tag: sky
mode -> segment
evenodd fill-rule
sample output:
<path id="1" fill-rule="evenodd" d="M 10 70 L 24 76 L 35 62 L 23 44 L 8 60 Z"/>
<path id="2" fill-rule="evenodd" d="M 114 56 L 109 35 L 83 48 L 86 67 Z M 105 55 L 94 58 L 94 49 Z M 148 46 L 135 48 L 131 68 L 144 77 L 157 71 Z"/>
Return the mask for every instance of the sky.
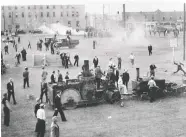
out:
<path id="1" fill-rule="evenodd" d="M 136 1 L 127 1 L 125 2 L 125 11 L 128 12 L 138 12 L 143 11 L 141 12 L 150 11 L 156 11 L 158 9 L 162 11 L 183 11 L 183 1 L 181 0 L 173 1 L 167 2 L 169 1 L 155 1 L 157 2 L 150 0 L 152 1 L 144 1 L 140 2 Z M 122 8 L 122 4 L 124 4 L 124 3 L 110 3 L 112 4 L 107 3 L 105 4 L 104 5 L 105 9 L 104 11 L 105 13 L 116 14 L 118 10 L 121 13 L 123 9 Z M 103 4 L 99 4 L 95 3 L 97 4 L 87 4 L 85 5 L 86 9 L 86 12 L 94 14 L 95 13 L 103 13 Z M 186 0 L 185 1 L 186 3 Z"/>
<path id="2" fill-rule="evenodd" d="M 8 0 L 4 1 L 0 0 L 0 5 L 51 5 L 71 5 L 73 4 L 78 5 L 76 4 L 83 5 L 81 4 L 85 5 L 85 8 L 86 12 L 94 14 L 95 13 L 102 14 L 103 12 L 103 4 L 105 4 L 105 13 L 109 13 L 109 6 L 110 8 L 110 14 L 116 14 L 118 10 L 119 11 L 122 12 L 122 4 L 124 4 L 125 2 L 126 11 L 130 12 L 151 11 L 155 11 L 158 9 L 160 9 L 162 11 L 183 11 L 183 5 L 184 1 L 186 4 L 186 0 L 67 0 L 69 1 L 63 0 L 30 0 L 32 1 L 24 0 Z"/>

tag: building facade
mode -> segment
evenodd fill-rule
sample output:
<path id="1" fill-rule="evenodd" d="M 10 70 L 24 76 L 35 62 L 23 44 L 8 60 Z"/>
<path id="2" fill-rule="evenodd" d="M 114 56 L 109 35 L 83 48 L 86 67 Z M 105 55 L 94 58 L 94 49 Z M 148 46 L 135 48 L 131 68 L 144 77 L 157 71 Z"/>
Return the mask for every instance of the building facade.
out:
<path id="1" fill-rule="evenodd" d="M 2 6 L 1 9 L 1 30 L 10 30 L 14 31 L 17 28 L 25 30 L 31 30 L 37 28 L 43 24 L 43 23 L 50 24 L 58 22 L 66 26 L 70 26 L 73 28 L 77 28 L 84 29 L 85 27 L 85 6 L 83 5 L 29 5 L 25 6 Z"/>

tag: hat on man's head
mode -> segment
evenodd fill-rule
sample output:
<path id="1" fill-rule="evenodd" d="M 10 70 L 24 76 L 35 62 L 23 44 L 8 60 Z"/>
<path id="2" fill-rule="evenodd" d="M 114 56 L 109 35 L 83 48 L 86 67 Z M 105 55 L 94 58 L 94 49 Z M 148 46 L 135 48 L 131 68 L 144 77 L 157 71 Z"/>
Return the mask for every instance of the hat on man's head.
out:
<path id="1" fill-rule="evenodd" d="M 28 70 L 28 67 L 25 67 L 25 70 Z"/>
<path id="2" fill-rule="evenodd" d="M 40 104 L 40 107 L 44 107 L 45 106 L 42 102 L 42 104 Z"/>

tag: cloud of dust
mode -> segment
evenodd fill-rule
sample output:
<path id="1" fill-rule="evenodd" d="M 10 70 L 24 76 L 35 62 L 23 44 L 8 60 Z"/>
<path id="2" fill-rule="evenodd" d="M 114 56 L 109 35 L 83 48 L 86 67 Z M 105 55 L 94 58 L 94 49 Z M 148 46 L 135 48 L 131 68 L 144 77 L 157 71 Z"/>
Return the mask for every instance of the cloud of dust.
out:
<path id="1" fill-rule="evenodd" d="M 113 22 L 111 28 L 112 28 L 110 32 L 112 36 L 112 39 L 110 39 L 114 42 L 121 42 L 125 44 L 123 45 L 130 46 L 143 46 L 147 47 L 150 44 L 148 40 L 145 36 L 145 31 L 143 27 L 143 25 L 135 25 L 135 27 L 133 31 L 128 30 L 130 29 L 125 29 L 117 24 L 118 23 L 113 24 Z M 132 22 L 135 23 L 137 22 Z"/>
<path id="2" fill-rule="evenodd" d="M 71 28 L 73 27 L 68 27 L 59 23 L 52 23 L 54 24 L 50 24 L 48 25 L 44 24 L 37 29 L 41 29 L 39 30 L 43 31 L 43 33 L 50 34 L 52 35 L 56 33 L 56 32 L 61 35 L 66 35 L 66 31 L 69 30 L 71 30 L 72 35 L 84 35 L 84 31 L 81 31 L 77 32 L 76 29 Z"/>

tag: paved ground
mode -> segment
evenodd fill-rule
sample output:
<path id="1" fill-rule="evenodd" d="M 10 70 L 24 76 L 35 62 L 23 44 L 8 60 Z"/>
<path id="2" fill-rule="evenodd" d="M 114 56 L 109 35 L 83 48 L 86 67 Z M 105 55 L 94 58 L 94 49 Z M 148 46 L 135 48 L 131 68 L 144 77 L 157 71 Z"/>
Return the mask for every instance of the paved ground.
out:
<path id="1" fill-rule="evenodd" d="M 68 122 L 63 123 L 59 120 L 61 136 L 68 137 L 125 137 L 158 137 L 185 137 L 186 133 L 185 129 L 186 125 L 186 109 L 185 105 L 186 101 L 184 97 L 174 97 L 161 100 L 159 100 L 152 104 L 144 101 L 125 101 L 125 105 L 122 109 L 118 104 L 109 105 L 111 104 L 101 104 L 96 106 L 79 108 L 74 110 L 66 111 L 65 112 Z M 118 53 L 120 53 L 123 59 L 122 68 L 128 68 L 132 79 L 135 79 L 136 75 L 135 67 L 140 67 L 141 76 L 147 73 L 150 63 L 154 63 L 158 66 L 157 73 L 157 78 L 166 78 L 166 80 L 173 80 L 181 83 L 182 78 L 181 76 L 181 72 L 173 76 L 172 73 L 177 67 L 171 64 L 172 56 L 172 50 L 168 44 L 168 38 L 148 37 L 148 41 L 153 45 L 153 56 L 148 57 L 147 49 L 147 45 L 143 45 L 143 42 L 136 45 L 131 44 L 127 45 L 123 42 L 112 41 L 112 39 L 98 39 L 98 45 L 94 51 L 92 48 L 92 39 L 86 39 L 75 37 L 80 39 L 80 44 L 74 49 L 63 49 L 63 51 L 69 51 L 72 56 L 77 52 L 80 56 L 80 66 L 82 65 L 84 59 L 90 59 L 90 63 L 92 66 L 92 58 L 96 55 L 100 60 L 100 64 L 103 69 L 105 69 L 108 62 L 109 57 L 113 57 L 115 61 Z M 30 137 L 34 136 L 34 131 L 36 120 L 33 114 L 33 107 L 36 101 L 28 100 L 26 98 L 27 94 L 34 94 L 35 96 L 39 96 L 40 92 L 39 84 L 41 72 L 41 68 L 29 68 L 31 73 L 30 82 L 30 89 L 22 89 L 22 74 L 24 66 L 32 66 L 32 53 L 36 53 L 36 36 L 28 37 L 30 36 L 22 36 L 20 47 L 27 47 L 28 43 L 28 38 L 31 40 L 32 50 L 28 50 L 28 62 L 21 62 L 21 67 L 14 67 L 13 63 L 14 61 L 15 52 L 13 48 L 10 48 L 10 55 L 5 55 L 5 59 L 10 66 L 7 74 L 2 76 L 1 87 L 2 92 L 0 93 L 6 92 L 6 83 L 11 76 L 14 79 L 16 87 L 15 86 L 16 97 L 18 104 L 13 106 L 13 110 L 11 113 L 11 118 L 10 127 L 4 127 L 2 123 L 2 137 Z M 48 124 L 47 125 L 47 131 L 46 136 L 49 136 L 50 127 L 53 110 L 47 106 L 46 112 Z M 129 65 L 128 57 L 132 51 L 136 57 L 136 63 L 134 69 Z M 80 70 L 81 68 L 72 67 L 68 70 L 70 74 L 70 78 L 74 78 Z M 46 69 L 51 73 L 54 70 L 60 69 L 63 75 L 68 71 L 61 67 L 50 67 Z M 181 46 L 176 49 L 176 59 L 181 59 Z M 179 38 L 180 43 L 183 41 Z M 1 118 L 3 118 L 3 112 Z"/>

